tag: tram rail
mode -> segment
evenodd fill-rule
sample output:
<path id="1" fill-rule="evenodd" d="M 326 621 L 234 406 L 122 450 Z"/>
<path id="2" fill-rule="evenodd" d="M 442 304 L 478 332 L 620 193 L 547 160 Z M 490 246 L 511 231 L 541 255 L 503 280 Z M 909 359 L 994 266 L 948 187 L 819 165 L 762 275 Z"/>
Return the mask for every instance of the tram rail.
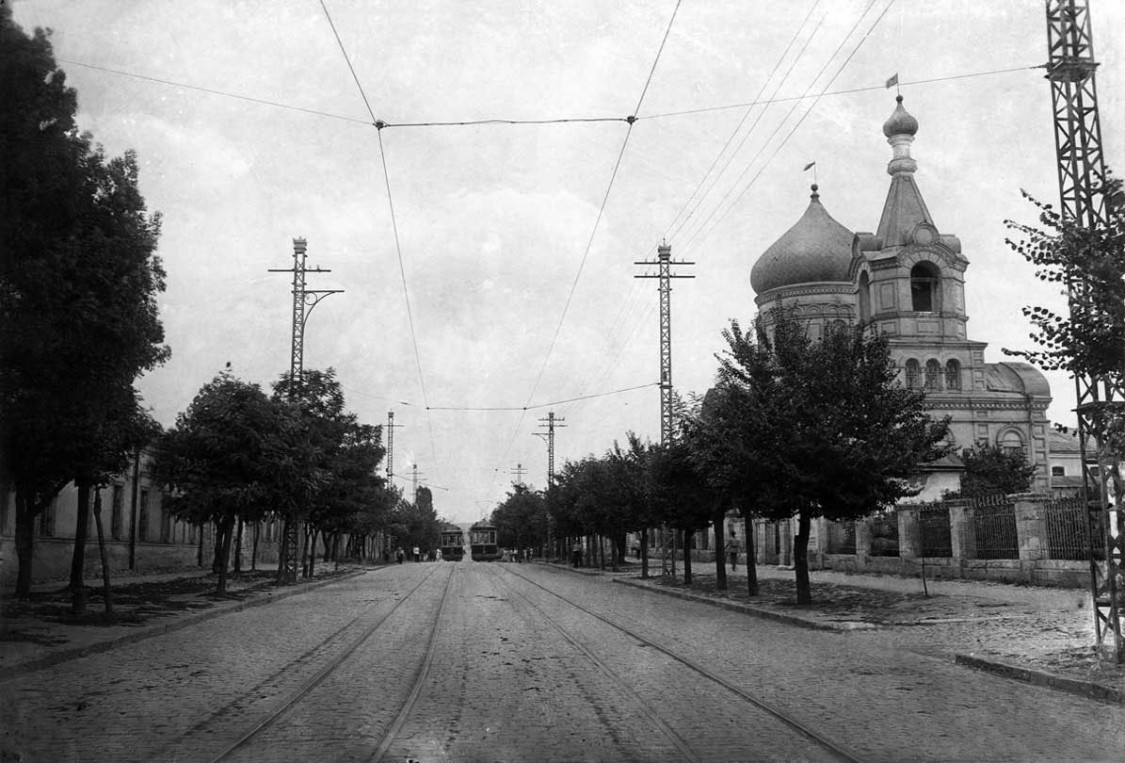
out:
<path id="1" fill-rule="evenodd" d="M 621 632 L 645 646 L 657 650 L 674 661 L 690 669 L 744 701 L 774 717 L 841 760 L 850 763 L 866 763 L 857 753 L 819 733 L 793 715 L 765 700 L 750 693 L 726 680 L 695 661 L 611 618 L 603 615 L 527 577 L 508 566 L 506 572 Z M 541 616 L 563 634 L 567 641 L 573 644 L 620 683 L 621 679 L 599 658 L 578 642 L 541 607 L 537 605 L 514 587 L 509 588 L 539 612 Z M 667 729 L 666 734 L 689 760 L 701 760 L 700 756 L 689 749 L 685 750 L 681 745 L 686 743 L 661 720 L 655 719 L 662 730 Z M 632 689 L 625 687 L 627 692 L 640 704 L 643 712 L 651 718 L 654 712 Z"/>

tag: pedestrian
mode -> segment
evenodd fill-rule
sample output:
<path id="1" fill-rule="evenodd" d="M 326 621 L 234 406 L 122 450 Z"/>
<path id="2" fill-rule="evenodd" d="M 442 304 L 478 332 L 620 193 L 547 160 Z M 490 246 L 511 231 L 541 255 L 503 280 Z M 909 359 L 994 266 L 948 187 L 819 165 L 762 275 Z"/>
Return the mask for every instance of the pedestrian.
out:
<path id="1" fill-rule="evenodd" d="M 403 563 L 405 555 L 404 551 L 401 547 L 397 547 L 396 553 L 397 563 L 401 565 Z"/>
<path id="2" fill-rule="evenodd" d="M 731 534 L 726 544 L 726 552 L 731 566 L 731 570 L 735 572 L 737 563 L 738 551 L 738 542 L 732 528 Z"/>
<path id="3" fill-rule="evenodd" d="M 582 546 L 580 541 L 575 541 L 572 547 L 572 561 L 573 567 L 577 568 L 581 566 L 582 556 Z"/>
<path id="4" fill-rule="evenodd" d="M 416 563 L 421 561 L 420 552 L 420 548 L 417 546 L 413 546 L 413 559 Z"/>

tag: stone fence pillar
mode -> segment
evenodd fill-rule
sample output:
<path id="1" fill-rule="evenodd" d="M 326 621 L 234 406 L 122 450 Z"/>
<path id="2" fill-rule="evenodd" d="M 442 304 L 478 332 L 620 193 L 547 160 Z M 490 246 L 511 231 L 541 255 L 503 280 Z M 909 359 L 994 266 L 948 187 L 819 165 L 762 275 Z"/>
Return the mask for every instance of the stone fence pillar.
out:
<path id="1" fill-rule="evenodd" d="M 1044 560 L 1049 557 L 1048 548 L 1046 521 L 1042 508 L 1047 497 L 1041 495 L 1026 493 L 1008 496 L 1014 503 L 1017 534 L 1019 547 L 1019 560 L 1024 561 L 1033 561 Z"/>
<path id="2" fill-rule="evenodd" d="M 952 499 L 947 502 L 950 518 L 951 556 L 958 563 L 970 559 L 976 559 L 976 537 L 973 521 L 973 510 L 970 499 Z"/>
<path id="3" fill-rule="evenodd" d="M 899 506 L 897 510 L 899 547 L 899 555 L 901 560 L 916 559 L 921 556 L 920 508 L 916 506 Z"/>

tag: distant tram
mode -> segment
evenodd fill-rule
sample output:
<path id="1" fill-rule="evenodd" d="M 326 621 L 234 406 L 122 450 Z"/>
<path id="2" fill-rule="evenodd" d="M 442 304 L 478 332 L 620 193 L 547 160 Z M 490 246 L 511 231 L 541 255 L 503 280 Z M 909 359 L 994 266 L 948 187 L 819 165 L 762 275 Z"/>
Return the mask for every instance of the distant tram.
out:
<path id="1" fill-rule="evenodd" d="M 495 528 L 489 525 L 481 524 L 475 524 L 470 530 L 471 558 L 475 561 L 493 561 L 502 557 L 497 545 L 497 533 Z"/>
<path id="2" fill-rule="evenodd" d="M 441 531 L 441 545 L 442 559 L 448 561 L 462 561 L 464 556 L 464 533 L 462 529 L 450 524 L 446 524 Z"/>

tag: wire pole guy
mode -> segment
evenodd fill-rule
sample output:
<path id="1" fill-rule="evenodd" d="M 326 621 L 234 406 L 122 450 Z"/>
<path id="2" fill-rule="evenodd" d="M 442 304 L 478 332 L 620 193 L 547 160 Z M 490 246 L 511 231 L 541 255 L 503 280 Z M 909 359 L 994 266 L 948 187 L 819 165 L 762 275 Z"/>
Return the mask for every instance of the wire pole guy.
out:
<path id="1" fill-rule="evenodd" d="M 306 266 L 307 254 L 307 241 L 303 238 L 293 238 L 293 266 L 288 269 L 269 269 L 268 272 L 288 272 L 293 274 L 292 291 L 292 322 L 290 374 L 287 393 L 291 401 L 296 400 L 303 375 L 304 333 L 309 314 L 316 305 L 330 294 L 340 293 L 344 290 L 310 290 L 306 288 L 306 274 L 311 273 L 326 273 L 332 271 L 320 268 L 310 269 Z M 296 583 L 298 563 L 298 541 L 297 524 L 294 517 L 287 516 L 284 524 L 279 571 L 284 582 Z"/>
<path id="2" fill-rule="evenodd" d="M 635 265 L 656 266 L 658 272 L 635 275 L 635 278 L 659 278 L 660 310 L 660 347 L 661 433 L 662 445 L 669 445 L 674 437 L 671 338 L 671 278 L 693 278 L 696 276 L 672 273 L 672 265 L 695 265 L 692 261 L 672 261 L 671 248 L 665 241 L 658 246 L 658 257 L 656 261 L 635 261 Z M 662 576 L 676 577 L 675 559 L 676 548 L 675 535 L 665 525 L 660 530 L 662 554 Z"/>

